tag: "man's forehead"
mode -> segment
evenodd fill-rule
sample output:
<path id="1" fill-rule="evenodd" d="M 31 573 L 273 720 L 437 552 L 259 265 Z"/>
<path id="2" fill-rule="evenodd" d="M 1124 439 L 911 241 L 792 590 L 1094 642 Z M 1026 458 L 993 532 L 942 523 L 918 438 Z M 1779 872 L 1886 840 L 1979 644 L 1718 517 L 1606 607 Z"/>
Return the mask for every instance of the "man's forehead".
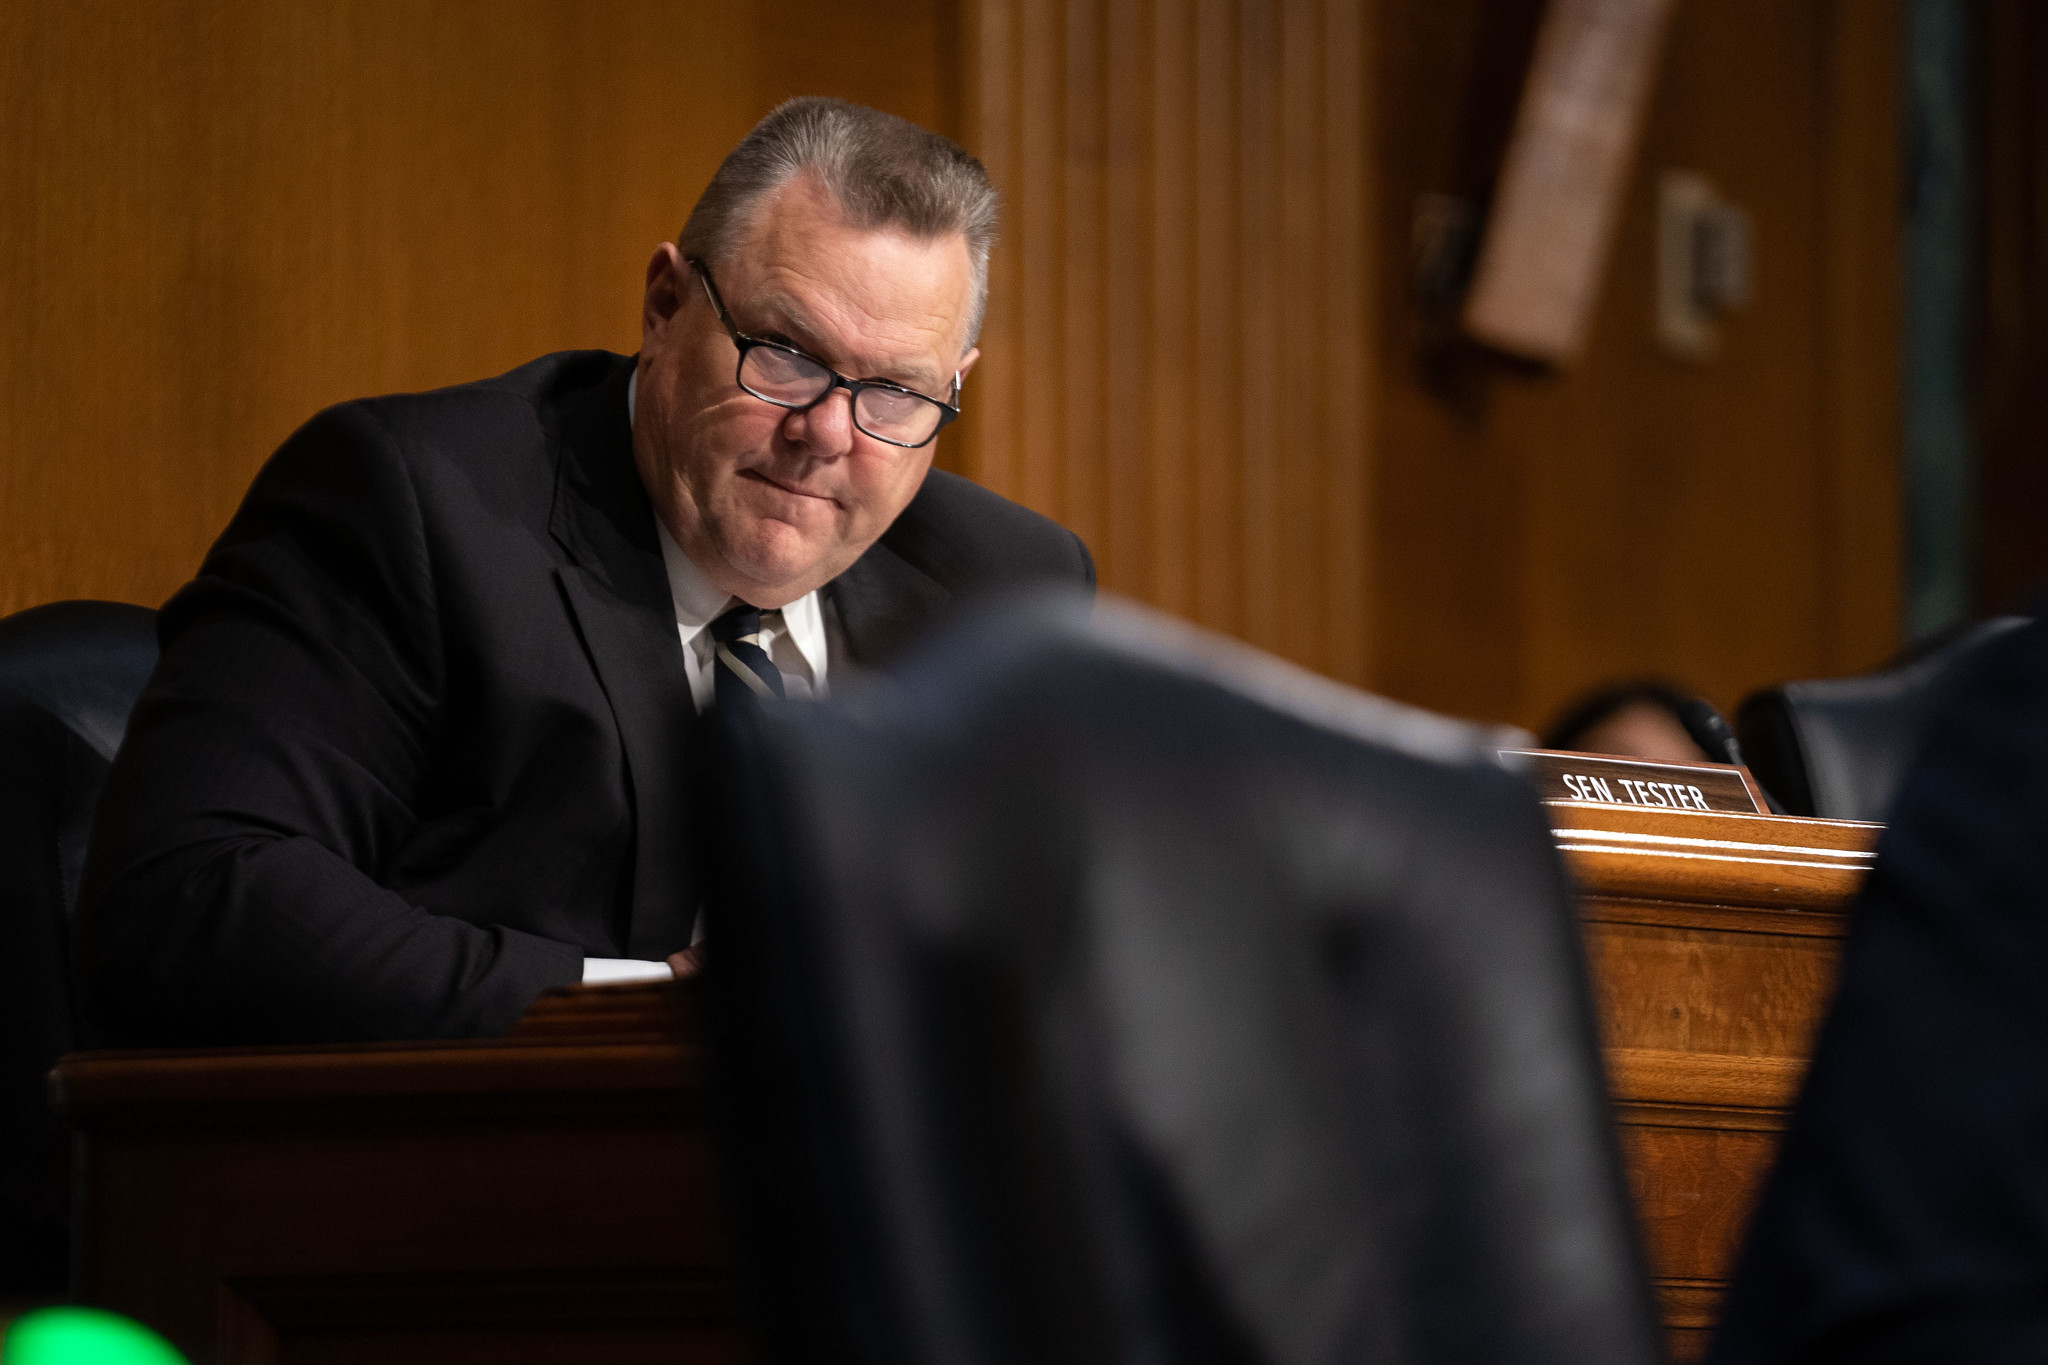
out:
<path id="1" fill-rule="evenodd" d="M 951 331 L 950 319 L 931 319 L 912 316 L 893 316 L 885 310 L 868 310 L 857 305 L 837 307 L 828 298 L 815 307 L 793 291 L 771 286 L 753 295 L 754 311 L 766 323 L 788 329 L 794 337 L 839 350 L 847 363 L 932 365 L 934 337 L 943 338 Z M 945 324 L 942 328 L 929 325 L 935 320 Z"/>
<path id="2" fill-rule="evenodd" d="M 972 292 L 971 272 L 964 235 L 922 239 L 896 228 L 867 229 L 850 226 L 828 199 L 790 196 L 786 187 L 765 202 L 734 258 L 736 289 L 727 301 L 747 326 L 780 326 L 811 346 L 834 348 L 836 360 L 867 373 L 894 375 L 911 366 L 933 382 L 947 379 L 964 352 Z"/>

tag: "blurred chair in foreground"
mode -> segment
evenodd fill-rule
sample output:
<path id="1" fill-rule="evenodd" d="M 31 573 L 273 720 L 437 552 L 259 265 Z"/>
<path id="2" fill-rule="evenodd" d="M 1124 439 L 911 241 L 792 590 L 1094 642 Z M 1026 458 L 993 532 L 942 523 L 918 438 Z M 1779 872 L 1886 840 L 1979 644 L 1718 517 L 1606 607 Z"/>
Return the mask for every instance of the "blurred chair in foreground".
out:
<path id="1" fill-rule="evenodd" d="M 1613 755 L 1674 763 L 1742 763 L 1733 732 L 1719 712 L 1705 699 L 1663 681 L 1644 679 L 1613 684 L 1582 695 L 1565 706 L 1540 738 L 1541 748 Z"/>
<path id="2" fill-rule="evenodd" d="M 1982 642 L 1958 669 L 1894 806 L 1846 948 L 1837 997 L 1823 1029 L 1802 1097 L 1751 1229 L 1711 1358 L 1726 1365 L 2039 1362 L 2048 1357 L 2048 905 L 2048 625 L 2035 621 Z"/>
<path id="3" fill-rule="evenodd" d="M 2024 617 L 2002 617 L 1980 623 L 1938 646 L 1881 671 L 1853 677 L 1788 683 L 1752 694 L 1738 708 L 1736 729 L 1756 780 L 1792 815 L 1851 820 L 1882 821 L 1941 701 L 1944 680 L 1956 665 L 2008 631 L 2026 623 Z"/>
<path id="4" fill-rule="evenodd" d="M 62 1290 L 65 1270 L 61 1167 L 63 1134 L 45 1099 L 45 1075 L 58 1056 L 77 1045 L 66 952 L 68 925 L 98 794 L 137 695 L 155 662 L 154 612 L 136 605 L 70 600 L 32 608 L 0 620 L 0 1292 Z"/>
<path id="5" fill-rule="evenodd" d="M 749 707 L 719 716 L 707 972 L 740 1240 L 770 1360 L 974 1365 L 978 1362 L 1649 1362 L 1660 1357 L 1653 1312 L 1618 1165 L 1575 917 L 1548 829 L 1527 787 L 1484 761 L 1485 733 L 1358 694 L 1127 607 L 1037 598 L 954 626 L 884 684 L 826 706 Z"/>

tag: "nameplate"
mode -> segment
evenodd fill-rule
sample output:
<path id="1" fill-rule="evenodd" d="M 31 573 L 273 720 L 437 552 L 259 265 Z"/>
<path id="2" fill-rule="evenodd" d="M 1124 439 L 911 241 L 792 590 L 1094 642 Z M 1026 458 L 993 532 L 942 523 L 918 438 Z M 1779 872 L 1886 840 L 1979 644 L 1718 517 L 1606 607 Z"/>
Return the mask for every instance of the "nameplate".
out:
<path id="1" fill-rule="evenodd" d="M 1542 801 L 1586 803 L 1623 807 L 1753 815 L 1769 813 L 1744 768 L 1719 764 L 1671 764 L 1547 750 L 1500 750 L 1502 763 L 1533 781 Z"/>

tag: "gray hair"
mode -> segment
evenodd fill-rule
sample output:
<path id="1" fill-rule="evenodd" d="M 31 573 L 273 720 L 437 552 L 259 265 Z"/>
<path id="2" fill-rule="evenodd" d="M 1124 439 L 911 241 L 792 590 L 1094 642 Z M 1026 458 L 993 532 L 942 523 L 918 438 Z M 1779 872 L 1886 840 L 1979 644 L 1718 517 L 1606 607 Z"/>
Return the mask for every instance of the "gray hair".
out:
<path id="1" fill-rule="evenodd" d="M 757 124 L 726 157 L 691 212 L 680 236 L 682 254 L 718 264 L 726 260 L 751 225 L 752 211 L 761 198 L 804 172 L 816 175 L 854 226 L 864 229 L 899 228 L 927 241 L 958 233 L 965 237 L 973 273 L 968 344 L 977 339 L 986 309 L 988 260 L 996 233 L 998 196 L 981 163 L 955 142 L 895 116 L 837 99 L 805 96 L 782 103 Z"/>

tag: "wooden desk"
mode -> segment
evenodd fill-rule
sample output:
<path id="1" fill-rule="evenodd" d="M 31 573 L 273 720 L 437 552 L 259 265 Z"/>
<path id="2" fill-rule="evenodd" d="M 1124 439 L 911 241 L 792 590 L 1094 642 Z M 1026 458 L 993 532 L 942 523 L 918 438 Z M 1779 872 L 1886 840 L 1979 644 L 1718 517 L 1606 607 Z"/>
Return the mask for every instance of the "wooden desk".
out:
<path id="1" fill-rule="evenodd" d="M 624 986 L 566 992 L 540 1002 L 512 1038 L 482 1042 L 234 1052 L 97 1053 L 66 1057 L 53 1074 L 53 1095 L 78 1135 L 75 1267 L 81 1297 L 155 1325 L 202 1365 L 452 1362 L 733 1361 L 745 1358 L 731 1300 L 710 1146 L 701 1111 L 703 1060 L 688 990 Z"/>
<path id="2" fill-rule="evenodd" d="M 1871 860 L 1879 825 L 1691 813 L 1561 803 L 1549 807 L 1559 843 L 1577 882 L 1625 1157 L 1643 1222 L 1656 1288 L 1676 1359 L 1693 1360 L 1704 1348 L 1747 1216 L 1776 1148 L 1832 990 L 1849 904 Z"/>
<path id="3" fill-rule="evenodd" d="M 702 1057 L 689 987 L 622 987 L 573 990 L 540 1001 L 511 1038 L 481 1042 L 227 1052 L 80 1053 L 53 1073 L 55 1099 L 78 1133 L 77 1274 L 83 1297 L 158 1326 L 203 1365 L 350 1362 L 740 1360 L 702 1098 Z M 1559 804 L 1551 809 L 1565 855 L 1579 881 L 1623 1137 L 1666 1319 L 1681 1359 L 1702 1347 L 1742 1222 L 1774 1147 L 1831 985 L 1847 901 L 1860 877 L 1876 827 Z"/>

